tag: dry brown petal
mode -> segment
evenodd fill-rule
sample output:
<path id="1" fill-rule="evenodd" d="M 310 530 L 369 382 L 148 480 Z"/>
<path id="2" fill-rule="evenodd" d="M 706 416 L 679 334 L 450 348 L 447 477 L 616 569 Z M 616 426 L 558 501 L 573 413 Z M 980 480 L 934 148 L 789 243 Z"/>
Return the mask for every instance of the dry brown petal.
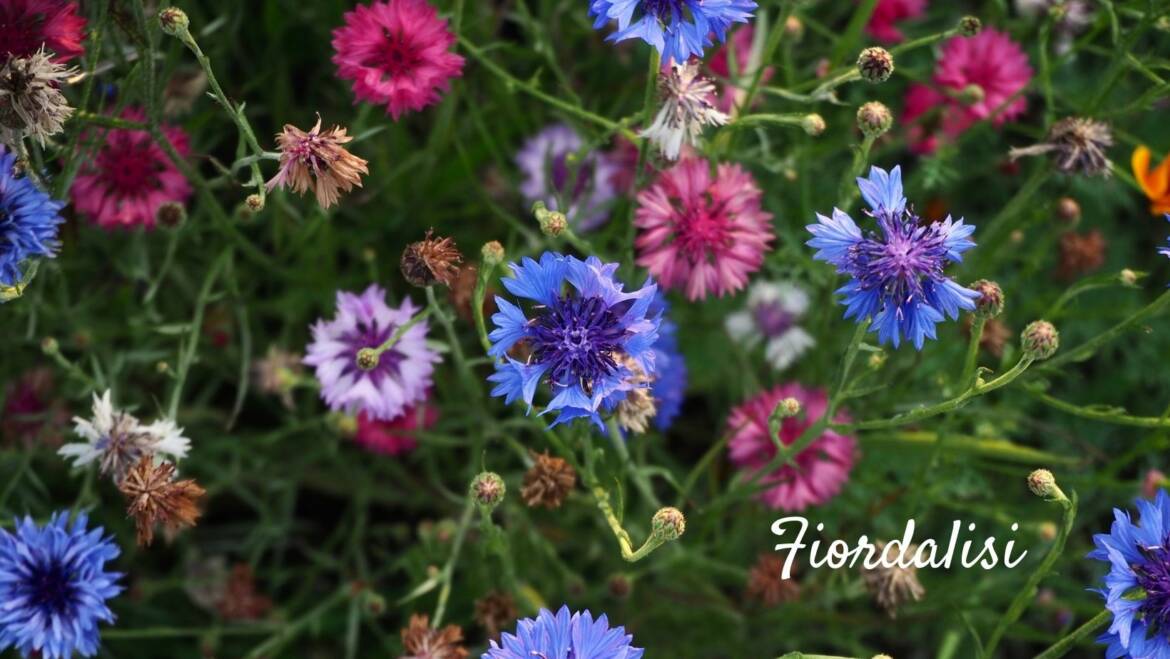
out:
<path id="1" fill-rule="evenodd" d="M 562 458 L 551 456 L 546 452 L 541 454 L 531 454 L 536 463 L 525 473 L 521 490 L 521 497 L 529 507 L 543 506 L 551 509 L 559 507 L 576 483 L 576 475 L 574 469 Z"/>
<path id="2" fill-rule="evenodd" d="M 119 489 L 128 499 L 127 513 L 135 519 L 138 546 L 149 546 L 153 540 L 155 526 L 160 524 L 171 530 L 194 526 L 201 513 L 196 504 L 206 492 L 193 479 L 174 481 L 174 465 L 166 462 L 155 463 L 153 456 L 146 455 L 128 472 L 119 485 Z"/>

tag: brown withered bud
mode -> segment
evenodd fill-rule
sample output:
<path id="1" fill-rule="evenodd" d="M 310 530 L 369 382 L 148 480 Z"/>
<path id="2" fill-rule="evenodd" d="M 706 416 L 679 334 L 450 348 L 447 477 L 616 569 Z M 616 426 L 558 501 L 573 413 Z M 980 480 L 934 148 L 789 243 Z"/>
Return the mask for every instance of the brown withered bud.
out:
<path id="1" fill-rule="evenodd" d="M 564 459 L 552 456 L 546 452 L 541 454 L 531 454 L 536 463 L 525 473 L 521 490 L 521 497 L 529 507 L 543 506 L 550 509 L 558 508 L 576 484 L 576 472 Z"/>
<path id="2" fill-rule="evenodd" d="M 1095 229 L 1085 233 L 1067 232 L 1061 235 L 1059 242 L 1059 262 L 1057 270 L 1057 274 L 1060 279 L 1067 281 L 1081 275 L 1090 273 L 1099 269 L 1104 265 L 1105 260 L 1107 243 L 1102 233 Z"/>
<path id="3" fill-rule="evenodd" d="M 152 455 L 144 455 L 122 480 L 118 487 L 128 500 L 127 513 L 135 519 L 138 546 L 149 546 L 153 541 L 155 525 L 161 525 L 173 531 L 186 527 L 193 527 L 201 513 L 196 504 L 206 492 L 192 479 L 174 480 L 175 465 L 165 462 L 156 463 Z"/>
<path id="4" fill-rule="evenodd" d="M 451 238 L 433 238 L 433 232 L 429 229 L 424 239 L 407 246 L 402 255 L 400 264 L 403 277 L 412 285 L 423 288 L 439 283 L 450 287 L 459 273 L 459 265 L 462 261 L 462 256 Z"/>
<path id="5" fill-rule="evenodd" d="M 797 599 L 800 594 L 800 587 L 798 582 L 793 579 L 782 579 L 782 573 L 785 559 L 774 553 L 761 553 L 756 562 L 749 572 L 746 590 L 746 594 L 748 598 L 769 607 Z"/>
<path id="6" fill-rule="evenodd" d="M 863 580 L 867 591 L 873 596 L 877 604 L 892 618 L 896 618 L 898 609 L 904 604 L 911 601 L 919 601 L 925 594 L 925 590 L 919 581 L 917 574 L 917 567 L 902 568 L 899 564 L 892 567 L 878 566 L 873 570 L 862 569 Z M 913 555 L 917 550 L 917 545 L 909 545 L 906 549 L 906 555 Z M 884 552 L 885 542 L 879 542 L 874 544 L 878 553 Z"/>
<path id="7" fill-rule="evenodd" d="M 401 638 L 406 654 L 399 659 L 465 659 L 469 652 L 463 646 L 463 633 L 460 627 L 448 624 L 441 629 L 432 629 L 427 615 L 412 614 L 408 626 L 401 630 Z"/>
<path id="8" fill-rule="evenodd" d="M 267 597 L 257 592 L 253 573 L 250 565 L 241 563 L 233 567 L 227 581 L 223 597 L 217 604 L 217 610 L 223 618 L 230 621 L 257 620 L 265 617 L 272 607 L 272 601 Z"/>
<path id="9" fill-rule="evenodd" d="M 519 613 L 514 599 L 511 594 L 500 591 L 491 591 L 476 601 L 474 605 L 474 620 L 486 631 L 489 638 L 497 639 L 501 631 L 511 627 L 518 617 Z"/>

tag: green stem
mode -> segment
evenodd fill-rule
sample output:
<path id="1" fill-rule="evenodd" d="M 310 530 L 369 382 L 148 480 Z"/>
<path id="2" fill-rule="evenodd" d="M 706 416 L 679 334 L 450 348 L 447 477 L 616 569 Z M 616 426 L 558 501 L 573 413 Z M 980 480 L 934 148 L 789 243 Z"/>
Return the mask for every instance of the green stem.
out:
<path id="1" fill-rule="evenodd" d="M 306 628 L 317 621 L 336 606 L 345 601 L 351 596 L 352 590 L 351 586 L 347 584 L 339 588 L 330 596 L 314 608 L 299 618 L 281 626 L 278 631 L 265 641 L 251 650 L 244 659 L 259 659 L 276 656 L 276 651 L 294 639 Z"/>
<path id="2" fill-rule="evenodd" d="M 1100 347 L 1116 338 L 1131 327 L 1162 310 L 1170 301 L 1170 291 L 1169 289 L 1149 304 L 1106 331 L 1090 339 L 1073 349 L 1062 353 L 1051 359 L 1044 365 L 1048 368 L 1055 368 L 1072 361 L 1080 361 L 1089 357 Z"/>
<path id="3" fill-rule="evenodd" d="M 653 534 L 651 534 L 637 551 L 633 549 L 632 543 L 629 533 L 624 530 L 609 501 L 609 492 L 599 485 L 594 484 L 591 489 L 597 505 L 618 541 L 623 559 L 632 563 L 643 559 L 665 543 L 664 539 Z"/>
<path id="4" fill-rule="evenodd" d="M 486 295 L 487 285 L 494 273 L 494 265 L 490 265 L 481 260 L 477 274 L 477 279 L 472 298 L 472 311 L 478 336 L 485 353 L 491 352 L 491 344 L 486 327 L 484 312 L 484 302 Z"/>
<path id="5" fill-rule="evenodd" d="M 975 370 L 977 365 L 980 344 L 987 319 L 981 315 L 975 315 L 971 328 L 971 333 L 964 362 L 963 370 L 959 381 L 963 387 L 971 387 L 974 383 Z"/>
<path id="6" fill-rule="evenodd" d="M 1029 393 L 1044 403 L 1058 410 L 1080 417 L 1118 425 L 1148 428 L 1170 428 L 1170 418 L 1164 417 L 1140 417 L 1127 414 L 1124 409 L 1105 409 L 1090 407 L 1078 406 L 1056 398 L 1040 391 L 1029 390 Z"/>
<path id="7" fill-rule="evenodd" d="M 656 509 L 661 507 L 661 502 L 655 493 L 651 484 L 645 474 L 641 472 L 631 458 L 626 441 L 621 432 L 615 419 L 612 417 L 606 422 L 611 441 L 639 492 Z"/>
<path id="8" fill-rule="evenodd" d="M 1076 645 L 1089 639 L 1112 619 L 1113 613 L 1108 609 L 1103 609 L 1102 611 L 1071 633 L 1036 656 L 1034 659 L 1056 659 L 1065 655 Z"/>
<path id="9" fill-rule="evenodd" d="M 459 559 L 466 534 L 471 521 L 475 506 L 473 500 L 468 497 L 457 529 L 452 548 L 452 552 L 442 570 L 441 577 L 442 582 L 435 611 L 431 621 L 432 627 L 436 629 L 440 628 L 450 594 L 455 567 Z"/>
<path id="10" fill-rule="evenodd" d="M 232 253 L 230 249 L 222 253 L 220 257 L 212 264 L 207 273 L 195 303 L 195 310 L 186 342 L 180 350 L 179 359 L 176 369 L 176 378 L 172 390 L 167 414 L 167 418 L 175 420 L 181 400 L 183 388 L 189 372 L 190 367 L 195 358 L 202 329 L 203 314 L 207 303 L 211 295 L 212 288 L 221 271 L 226 265 L 231 257 Z"/>
<path id="11" fill-rule="evenodd" d="M 401 325 L 380 345 L 375 348 L 369 349 L 374 355 L 379 357 L 384 353 L 394 347 L 409 330 L 418 323 L 430 316 L 436 310 L 431 306 L 428 307 L 415 314 L 405 323 Z"/>

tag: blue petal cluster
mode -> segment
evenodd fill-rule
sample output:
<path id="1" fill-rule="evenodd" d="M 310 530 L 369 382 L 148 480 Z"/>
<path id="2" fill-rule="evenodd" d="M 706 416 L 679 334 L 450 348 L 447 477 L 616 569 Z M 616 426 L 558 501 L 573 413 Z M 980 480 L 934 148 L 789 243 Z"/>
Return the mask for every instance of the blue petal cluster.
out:
<path id="1" fill-rule="evenodd" d="M 497 296 L 498 312 L 491 317 L 495 327 L 489 336 L 492 344 L 489 354 L 497 359 L 496 372 L 487 379 L 495 384 L 491 395 L 504 397 L 507 404 L 521 398 L 531 409 L 538 384 L 546 381 L 554 394 L 542 414 L 558 412 L 554 425 L 585 416 L 601 427 L 600 411 L 612 410 L 636 384 L 629 360 L 651 378 L 656 374 L 654 346 L 658 339 L 659 317 L 649 311 L 658 288 L 648 280 L 642 288 L 627 293 L 615 277 L 618 264 L 604 264 L 594 256 L 585 260 L 546 251 L 538 262 L 526 257 L 521 264 L 510 264 L 514 277 L 501 279 L 504 286 L 525 308 Z M 521 340 L 532 353 L 524 363 L 507 354 Z"/>
<path id="2" fill-rule="evenodd" d="M 499 641 L 494 641 L 480 659 L 531 659 L 535 657 L 550 659 L 640 659 L 644 653 L 644 649 L 631 646 L 632 635 L 626 634 L 622 626 L 610 628 L 606 614 L 594 619 L 589 610 L 572 614 L 566 605 L 555 614 L 543 608 L 536 618 L 519 620 L 515 634 L 503 633 Z"/>
<path id="3" fill-rule="evenodd" d="M 59 225 L 64 221 L 59 212 L 65 203 L 52 200 L 49 195 L 37 188 L 31 180 L 16 175 L 16 157 L 4 147 L 0 147 L 0 284 L 12 286 L 22 282 L 21 263 L 32 257 L 52 257 L 58 247 L 57 234 Z"/>
<path id="4" fill-rule="evenodd" d="M 38 526 L 29 517 L 17 521 L 14 534 L 0 528 L 0 651 L 14 647 L 25 658 L 36 652 L 44 659 L 67 659 L 76 653 L 88 657 L 97 654 L 99 647 L 98 622 L 114 622 L 114 616 L 105 602 L 122 591 L 117 582 L 122 574 L 106 571 L 105 564 L 120 553 L 110 537 L 103 537 L 103 528 L 87 530 L 87 515 L 77 514 L 70 525 L 67 512 L 57 512 L 45 526 Z"/>
<path id="5" fill-rule="evenodd" d="M 660 431 L 667 431 L 681 410 L 688 380 L 688 373 L 684 358 L 678 347 L 677 325 L 666 316 L 669 311 L 669 303 L 660 292 L 651 307 L 651 315 L 661 315 L 658 340 L 654 345 L 657 375 L 651 387 L 651 392 L 656 404 L 655 427 Z"/>
<path id="6" fill-rule="evenodd" d="M 856 179 L 862 195 L 870 210 L 866 212 L 877 221 L 880 231 L 864 234 L 849 215 L 835 208 L 831 218 L 817 213 L 818 223 L 806 227 L 813 236 L 806 244 L 817 249 L 816 259 L 831 263 L 851 279 L 836 292 L 844 296 L 845 316 L 859 322 L 870 318 L 881 343 L 891 343 L 897 348 L 904 336 L 920 351 L 926 338 L 937 339 L 935 325 L 946 317 L 957 319 L 960 310 L 973 310 L 979 294 L 958 284 L 943 273 L 947 264 L 961 262 L 963 253 L 976 245 L 969 239 L 976 227 L 950 218 L 926 225 L 908 208 L 902 185 L 900 166 L 889 172 L 873 166 L 868 177 Z"/>
<path id="7" fill-rule="evenodd" d="M 663 62 L 671 60 L 681 64 L 693 56 L 703 57 L 703 48 L 712 45 L 711 34 L 720 42 L 725 41 L 728 28 L 735 22 L 747 23 L 757 6 L 755 0 L 591 0 L 589 14 L 595 17 L 594 28 L 599 29 L 612 20 L 618 21 L 618 32 L 610 35 L 607 40 L 616 42 L 632 38 L 641 38 L 659 51 Z"/>
<path id="8" fill-rule="evenodd" d="M 1141 500 L 1137 502 L 1140 525 L 1133 523 L 1128 512 L 1114 508 L 1114 520 L 1109 533 L 1094 535 L 1095 549 L 1087 557 L 1108 563 L 1111 569 L 1104 579 L 1104 588 L 1097 590 L 1106 599 L 1106 607 L 1114 616 L 1110 628 L 1097 640 L 1107 645 L 1106 658 L 1134 657 L 1141 659 L 1170 657 L 1170 496 L 1164 491 L 1159 491 L 1154 501 Z"/>
<path id="9" fill-rule="evenodd" d="M 1170 240 L 1168 240 L 1167 246 L 1163 248 L 1158 250 L 1159 253 L 1168 257 L 1170 257 Z M 1167 221 L 1170 221 L 1170 214 L 1165 214 L 1164 216 Z"/>

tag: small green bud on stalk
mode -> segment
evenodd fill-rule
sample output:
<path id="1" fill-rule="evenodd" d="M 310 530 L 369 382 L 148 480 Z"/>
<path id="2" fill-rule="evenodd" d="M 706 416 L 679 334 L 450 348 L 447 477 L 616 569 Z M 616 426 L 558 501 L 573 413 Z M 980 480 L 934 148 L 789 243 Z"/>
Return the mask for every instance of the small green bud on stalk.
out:
<path id="1" fill-rule="evenodd" d="M 486 471 L 477 475 L 473 480 L 470 486 L 470 495 L 477 505 L 489 512 L 499 505 L 506 493 L 506 485 L 502 478 L 497 473 Z"/>
<path id="2" fill-rule="evenodd" d="M 995 282 L 983 279 L 972 282 L 969 288 L 981 296 L 976 302 L 975 315 L 985 319 L 995 318 L 1003 312 L 1005 301 L 1004 294 L 1000 286 Z"/>
<path id="3" fill-rule="evenodd" d="M 481 250 L 481 255 L 483 262 L 487 267 L 491 268 L 496 266 L 503 262 L 505 257 L 505 250 L 501 243 L 493 240 L 484 244 Z"/>
<path id="4" fill-rule="evenodd" d="M 676 540 L 684 534 L 686 526 L 685 517 L 681 511 L 673 507 L 664 507 L 655 513 L 652 519 L 652 537 L 664 542 L 668 542 Z"/>
<path id="5" fill-rule="evenodd" d="M 176 7 L 168 7 L 158 12 L 158 19 L 161 30 L 166 34 L 171 36 L 180 37 L 188 32 L 189 26 L 189 19 L 186 13 L 182 10 Z"/>
<path id="6" fill-rule="evenodd" d="M 971 37 L 978 35 L 983 27 L 980 19 L 974 16 L 967 15 L 961 18 L 958 25 L 959 32 L 962 36 Z"/>
<path id="7" fill-rule="evenodd" d="M 856 117 L 858 127 L 865 136 L 871 138 L 876 138 L 888 132 L 892 126 L 893 118 L 891 113 L 887 106 L 882 103 L 874 101 L 866 103 L 859 107 Z"/>
<path id="8" fill-rule="evenodd" d="M 1037 496 L 1050 500 L 1063 500 L 1067 498 L 1057 484 L 1054 476 L 1052 472 L 1046 469 L 1036 469 L 1027 476 L 1027 485 L 1030 491 Z"/>
<path id="9" fill-rule="evenodd" d="M 1021 334 L 1021 344 L 1025 356 L 1036 361 L 1045 360 L 1053 356 L 1059 348 L 1059 334 L 1056 328 L 1046 320 L 1037 320 L 1029 324 Z"/>
<path id="10" fill-rule="evenodd" d="M 801 120 L 801 127 L 808 135 L 815 136 L 821 135 L 826 130 L 826 124 L 824 119 L 819 114 L 813 113 L 804 116 Z"/>
<path id="11" fill-rule="evenodd" d="M 860 52 L 857 62 L 857 67 L 862 79 L 873 84 L 881 83 L 889 79 L 895 69 L 893 56 L 885 49 L 880 47 L 869 47 Z"/>

